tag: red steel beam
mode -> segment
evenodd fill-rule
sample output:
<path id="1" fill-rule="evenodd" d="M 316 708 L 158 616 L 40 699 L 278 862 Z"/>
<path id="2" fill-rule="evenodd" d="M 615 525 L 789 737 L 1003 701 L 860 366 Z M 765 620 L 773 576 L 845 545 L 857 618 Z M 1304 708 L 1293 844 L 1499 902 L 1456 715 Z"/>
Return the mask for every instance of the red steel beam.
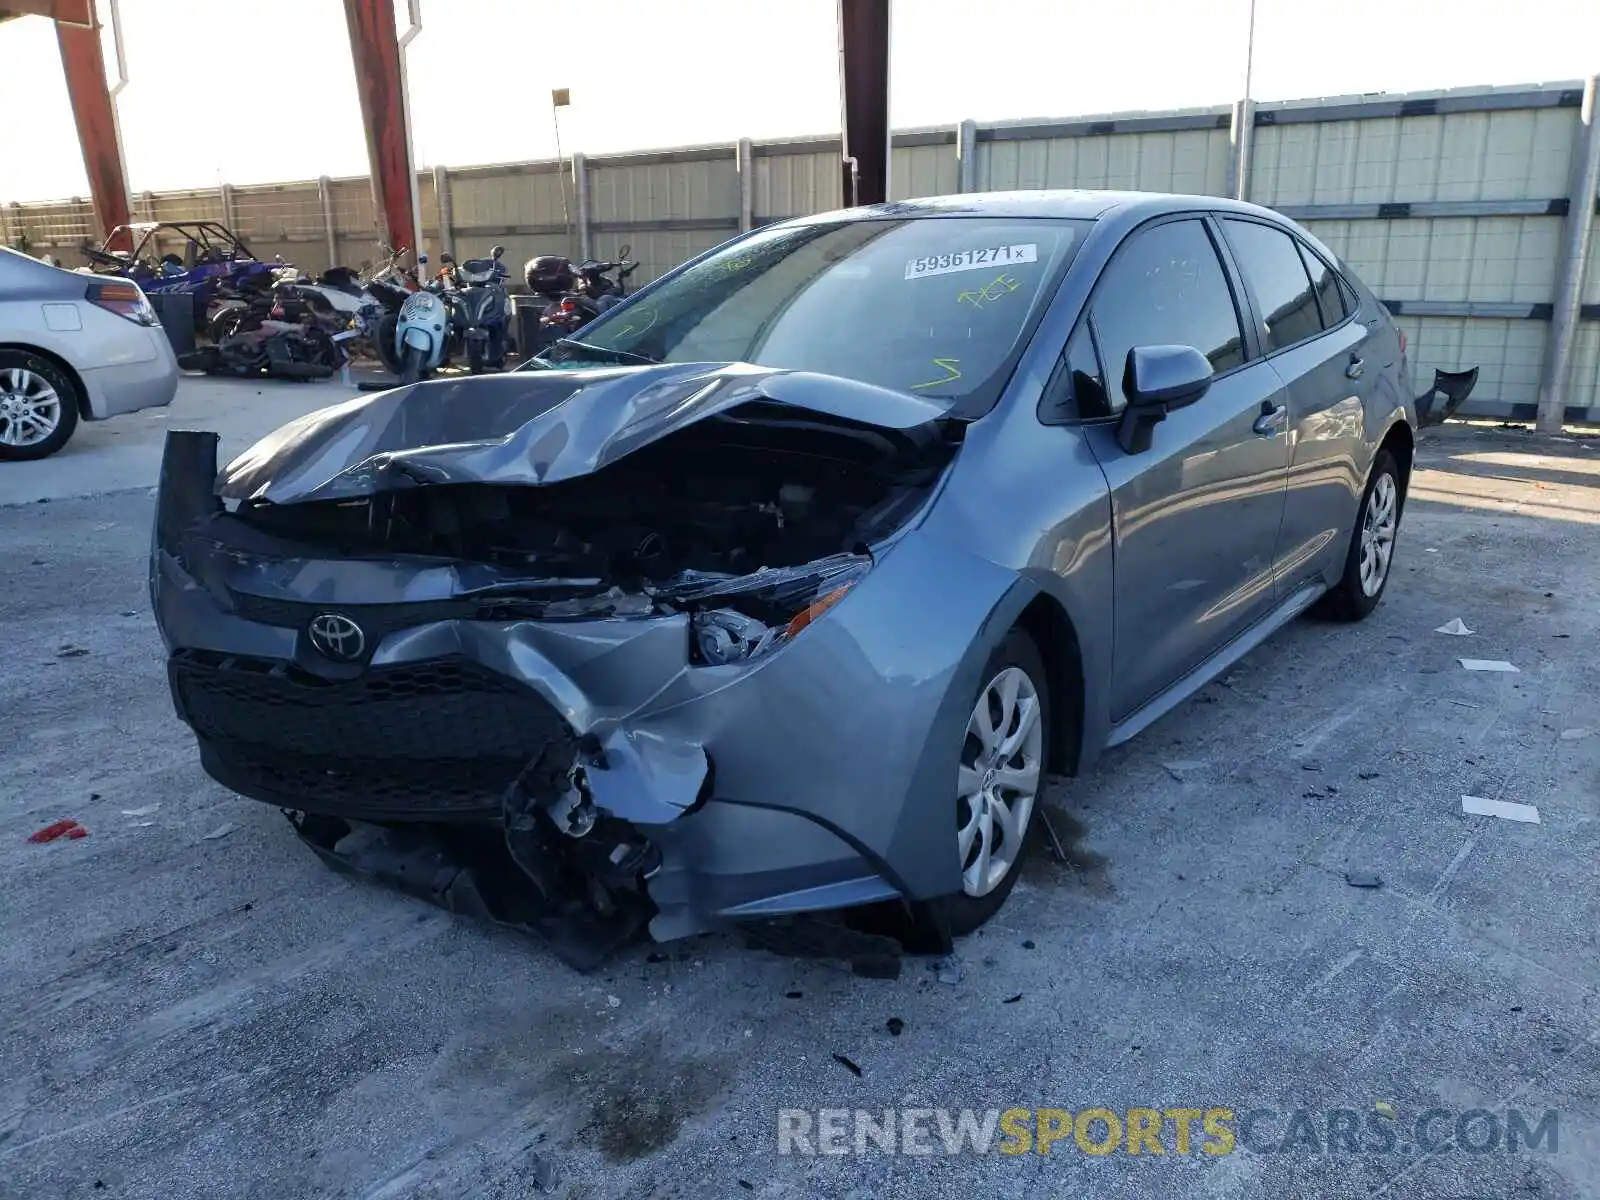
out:
<path id="1" fill-rule="evenodd" d="M 90 7 L 88 25 L 67 22 L 74 16 L 83 15 L 80 5 L 59 2 L 55 7 L 57 37 L 93 205 L 102 236 L 130 221 L 129 191 L 117 130 L 115 110 L 107 85 L 100 28 Z"/>
<path id="2" fill-rule="evenodd" d="M 345 9 L 368 148 L 374 197 L 392 251 L 416 250 L 411 188 L 411 167 L 405 117 L 405 98 L 393 0 L 345 0 Z"/>
<path id="3" fill-rule="evenodd" d="M 84 26 L 94 25 L 94 0 L 4 0 L 0 5 L 0 20 L 25 15 L 39 15 L 49 17 L 57 21 Z"/>
<path id="4" fill-rule="evenodd" d="M 888 107 L 890 0 L 838 0 L 841 87 L 843 116 L 844 196 L 846 205 L 882 203 L 888 199 L 889 181 L 890 137 Z"/>

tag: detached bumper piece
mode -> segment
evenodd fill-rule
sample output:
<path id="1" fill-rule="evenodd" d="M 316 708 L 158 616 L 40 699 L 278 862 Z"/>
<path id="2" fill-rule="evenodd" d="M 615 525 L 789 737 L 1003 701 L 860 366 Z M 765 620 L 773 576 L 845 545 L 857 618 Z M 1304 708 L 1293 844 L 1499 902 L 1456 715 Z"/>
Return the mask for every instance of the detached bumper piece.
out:
<path id="1" fill-rule="evenodd" d="M 575 897 L 554 904 L 529 885 L 529 878 L 493 827 L 407 825 L 389 828 L 351 823 L 338 818 L 284 810 L 298 835 L 327 865 L 342 874 L 382 883 L 454 913 L 489 921 L 540 937 L 566 964 L 585 974 L 594 971 L 616 952 L 640 936 L 651 914 L 647 905 L 616 905 L 606 914 Z"/>

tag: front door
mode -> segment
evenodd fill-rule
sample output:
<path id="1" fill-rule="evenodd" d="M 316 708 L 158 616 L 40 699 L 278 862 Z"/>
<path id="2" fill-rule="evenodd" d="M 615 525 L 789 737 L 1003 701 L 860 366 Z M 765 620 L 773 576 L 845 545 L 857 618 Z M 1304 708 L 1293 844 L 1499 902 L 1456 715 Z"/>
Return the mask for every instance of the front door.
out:
<path id="1" fill-rule="evenodd" d="M 1121 382 L 1128 353 L 1135 345 L 1189 345 L 1205 353 L 1217 373 L 1203 398 L 1156 424 L 1149 449 L 1131 455 L 1120 447 L 1113 422 L 1090 425 L 1086 432 L 1110 486 L 1114 543 L 1114 676 L 1111 689 L 1111 719 L 1118 722 L 1178 680 L 1271 609 L 1274 600 L 1273 553 L 1283 515 L 1288 451 L 1286 393 L 1270 363 L 1247 360 L 1238 305 L 1205 221 L 1195 216 L 1142 227 L 1119 249 L 1097 287 L 1088 310 L 1112 412 L 1126 405 Z"/>

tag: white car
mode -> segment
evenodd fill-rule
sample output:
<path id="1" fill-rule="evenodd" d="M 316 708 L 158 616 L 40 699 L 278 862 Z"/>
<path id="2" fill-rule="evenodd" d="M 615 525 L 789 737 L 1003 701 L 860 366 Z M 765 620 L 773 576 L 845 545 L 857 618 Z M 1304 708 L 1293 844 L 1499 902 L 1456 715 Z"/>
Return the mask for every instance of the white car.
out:
<path id="1" fill-rule="evenodd" d="M 0 246 L 0 461 L 44 458 L 60 449 L 70 438 L 80 419 L 95 420 L 171 403 L 180 377 L 175 356 L 152 306 L 136 284 L 124 279 L 65 270 Z"/>

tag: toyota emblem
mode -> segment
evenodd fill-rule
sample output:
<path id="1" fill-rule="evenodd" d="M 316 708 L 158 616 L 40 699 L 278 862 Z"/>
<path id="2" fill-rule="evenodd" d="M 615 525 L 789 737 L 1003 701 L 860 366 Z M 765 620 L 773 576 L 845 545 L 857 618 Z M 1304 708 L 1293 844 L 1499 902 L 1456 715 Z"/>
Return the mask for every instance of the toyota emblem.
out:
<path id="1" fill-rule="evenodd" d="M 348 617 L 335 613 L 324 613 L 312 619 L 308 631 L 310 642 L 321 654 L 331 660 L 341 662 L 352 662 L 360 659 L 365 648 L 364 634 L 360 626 Z"/>

